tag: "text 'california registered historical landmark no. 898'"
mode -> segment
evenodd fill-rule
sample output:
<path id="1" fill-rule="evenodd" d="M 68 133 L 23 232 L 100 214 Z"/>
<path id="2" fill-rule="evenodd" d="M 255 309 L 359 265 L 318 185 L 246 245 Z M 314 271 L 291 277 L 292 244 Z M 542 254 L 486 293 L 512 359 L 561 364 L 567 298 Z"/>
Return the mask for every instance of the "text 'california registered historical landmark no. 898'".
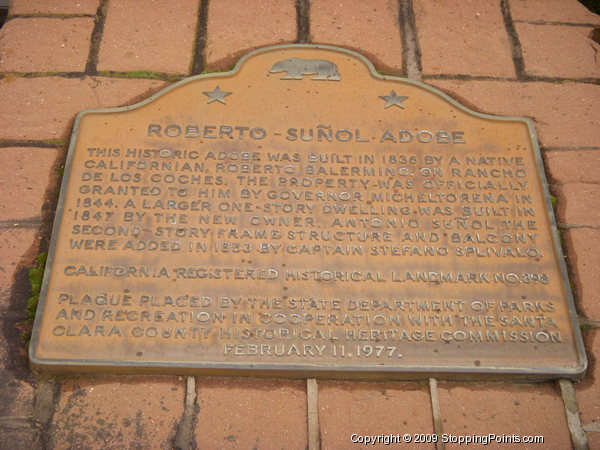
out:
<path id="1" fill-rule="evenodd" d="M 369 62 L 355 53 L 334 47 L 297 45 L 266 48 L 245 56 L 231 73 L 210 74 L 187 79 L 132 107 L 87 111 L 78 115 L 72 139 L 31 348 L 31 358 L 36 367 L 56 370 L 242 374 L 307 377 L 371 378 L 468 377 L 540 379 L 554 377 L 580 378 L 586 363 L 533 127 L 526 119 L 487 116 L 467 109 L 440 92 L 419 83 L 376 74 Z"/>

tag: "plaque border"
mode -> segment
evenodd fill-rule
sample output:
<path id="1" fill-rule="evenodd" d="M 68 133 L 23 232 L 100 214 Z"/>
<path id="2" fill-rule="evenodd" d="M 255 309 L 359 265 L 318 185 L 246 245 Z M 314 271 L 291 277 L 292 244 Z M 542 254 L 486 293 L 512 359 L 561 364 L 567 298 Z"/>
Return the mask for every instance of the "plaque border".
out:
<path id="1" fill-rule="evenodd" d="M 434 378 L 456 380 L 515 380 L 538 381 L 562 378 L 578 381 L 582 379 L 586 371 L 588 363 L 557 227 L 542 158 L 533 121 L 525 117 L 497 116 L 478 112 L 467 107 L 435 87 L 407 78 L 380 74 L 366 57 L 354 51 L 335 46 L 316 44 L 285 44 L 258 48 L 243 55 L 230 71 L 195 75 L 179 81 L 135 104 L 122 107 L 91 109 L 84 110 L 78 113 L 73 126 L 62 179 L 45 270 L 29 348 L 29 358 L 33 368 L 49 372 L 68 373 L 78 372 L 156 374 L 182 374 L 302 378 L 370 379 L 386 379 L 405 380 Z M 506 367 L 487 368 L 448 366 L 408 366 L 404 367 L 373 365 L 300 364 L 195 362 L 172 362 L 116 360 L 68 359 L 38 357 L 35 352 L 39 339 L 41 318 L 45 309 L 50 270 L 53 264 L 58 232 L 61 224 L 65 200 L 81 119 L 86 114 L 115 113 L 133 110 L 145 105 L 181 86 L 199 79 L 220 78 L 235 75 L 249 58 L 261 53 L 290 49 L 322 49 L 348 54 L 364 63 L 373 78 L 411 84 L 426 90 L 442 98 L 461 110 L 473 116 L 494 121 L 519 121 L 527 124 L 545 204 L 545 213 L 548 221 L 560 272 L 577 354 L 580 363 L 573 367 L 554 367 L 540 368 Z"/>

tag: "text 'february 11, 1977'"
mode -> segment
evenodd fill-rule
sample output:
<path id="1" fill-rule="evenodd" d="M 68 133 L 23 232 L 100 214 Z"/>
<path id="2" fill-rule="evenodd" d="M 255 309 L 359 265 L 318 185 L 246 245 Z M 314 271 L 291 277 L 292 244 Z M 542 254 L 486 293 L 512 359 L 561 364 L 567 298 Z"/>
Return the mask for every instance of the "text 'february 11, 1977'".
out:
<path id="1" fill-rule="evenodd" d="M 189 78 L 132 107 L 81 112 L 75 124 L 31 348 L 31 361 L 38 367 L 52 370 L 153 372 L 373 378 L 472 377 L 537 379 L 582 376 L 586 363 L 532 123 L 525 119 L 490 116 L 473 112 L 431 87 L 402 79 L 377 75 L 368 61 L 354 52 L 326 46 L 294 45 L 262 49 L 244 57 L 233 72 Z"/>

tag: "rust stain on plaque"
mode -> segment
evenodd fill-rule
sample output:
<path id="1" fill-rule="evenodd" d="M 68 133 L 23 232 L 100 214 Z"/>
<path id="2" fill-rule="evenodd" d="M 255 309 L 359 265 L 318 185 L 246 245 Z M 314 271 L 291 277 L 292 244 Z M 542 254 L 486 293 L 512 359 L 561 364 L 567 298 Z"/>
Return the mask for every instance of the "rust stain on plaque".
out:
<path id="1" fill-rule="evenodd" d="M 281 46 L 255 51 L 244 58 L 232 73 L 204 75 L 185 80 L 133 107 L 81 112 L 75 124 L 30 356 L 36 367 L 60 370 L 85 370 L 228 373 L 261 375 L 400 378 L 436 376 L 455 377 L 520 378 L 581 377 L 586 363 L 532 124 L 524 119 L 487 116 L 470 111 L 435 89 L 407 80 L 377 75 L 368 61 L 353 52 L 326 46 Z"/>

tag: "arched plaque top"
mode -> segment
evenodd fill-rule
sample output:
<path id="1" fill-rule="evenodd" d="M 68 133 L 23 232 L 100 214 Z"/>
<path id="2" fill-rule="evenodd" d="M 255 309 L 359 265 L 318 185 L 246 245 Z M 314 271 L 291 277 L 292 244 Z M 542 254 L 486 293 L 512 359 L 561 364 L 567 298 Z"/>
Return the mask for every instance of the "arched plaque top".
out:
<path id="1" fill-rule="evenodd" d="M 528 119 L 487 115 L 469 109 L 442 92 L 428 85 L 403 78 L 380 75 L 366 58 L 350 50 L 324 45 L 302 45 L 298 44 L 269 47 L 253 51 L 240 59 L 232 71 L 204 74 L 182 80 L 137 104 L 125 107 L 83 111 L 77 118 L 76 125 L 86 116 L 98 132 L 115 132 L 121 119 L 114 113 L 133 114 L 146 129 L 133 129 L 134 134 L 149 133 L 154 137 L 165 134 L 165 127 L 171 125 L 166 134 L 173 141 L 184 139 L 186 127 L 191 124 L 235 123 L 250 127 L 266 120 L 278 129 L 266 138 L 285 135 L 287 128 L 315 128 L 322 126 L 331 130 L 351 128 L 357 120 L 371 129 L 369 141 L 393 142 L 417 138 L 416 133 L 422 131 L 421 140 L 427 140 L 433 132 L 432 142 L 443 142 L 445 134 L 438 141 L 436 133 L 450 131 L 450 144 L 454 143 L 452 130 L 460 143 L 460 135 L 465 127 L 478 130 L 469 134 L 470 144 L 485 145 L 492 140 L 508 147 L 516 136 L 532 148 L 537 145 L 534 127 Z M 415 135 L 393 136 L 379 134 L 395 128 L 408 131 Z M 168 123 L 155 123 L 154 118 L 160 116 L 165 109 L 170 112 Z M 104 116 L 95 120 L 91 116 L 98 114 Z"/>
<path id="2" fill-rule="evenodd" d="M 378 115 L 383 108 L 387 116 L 393 115 L 395 120 L 403 120 L 413 115 L 449 116 L 464 113 L 470 116 L 492 121 L 522 122 L 535 140 L 534 127 L 529 119 L 520 117 L 493 116 L 469 109 L 441 91 L 431 86 L 405 78 L 379 74 L 368 59 L 352 50 L 326 45 L 290 44 L 257 49 L 242 57 L 231 71 L 208 73 L 187 78 L 168 87 L 139 103 L 126 107 L 86 110 L 79 114 L 123 112 L 165 103 L 176 103 L 180 109 L 195 109 L 200 114 L 217 115 L 226 111 L 229 116 L 233 110 L 241 109 L 254 115 L 289 115 L 296 106 L 316 117 L 333 113 L 339 116 L 350 115 L 360 111 L 363 115 Z M 227 108 L 216 109 L 220 105 L 227 105 Z M 252 103 L 243 100 L 252 97 Z"/>

